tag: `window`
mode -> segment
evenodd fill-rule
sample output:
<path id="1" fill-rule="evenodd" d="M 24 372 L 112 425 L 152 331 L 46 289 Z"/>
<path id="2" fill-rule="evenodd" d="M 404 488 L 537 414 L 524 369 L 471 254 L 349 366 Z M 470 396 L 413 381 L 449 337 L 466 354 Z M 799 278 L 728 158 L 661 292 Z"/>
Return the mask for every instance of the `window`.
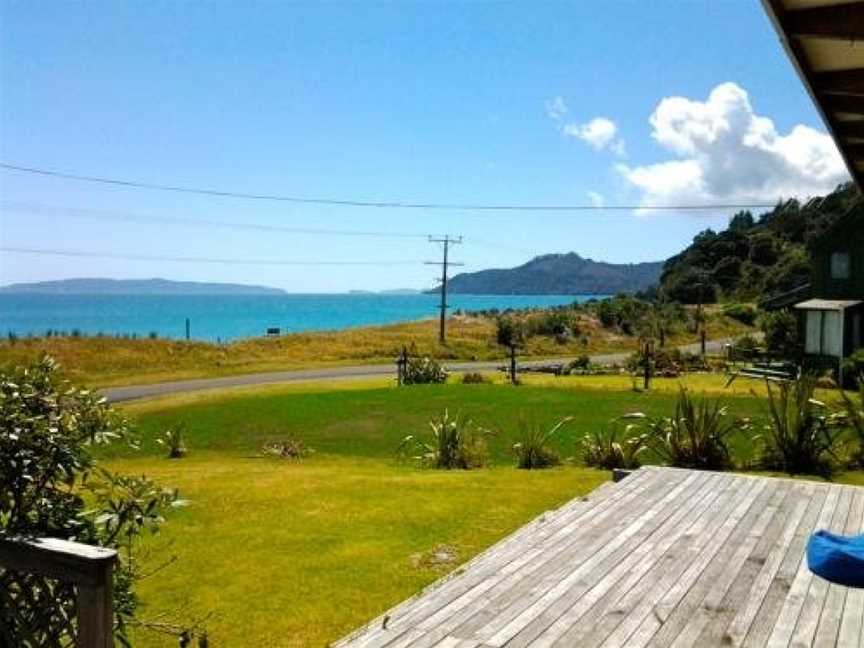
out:
<path id="1" fill-rule="evenodd" d="M 848 279 L 850 274 L 850 256 L 848 252 L 833 252 L 831 256 L 831 279 Z"/>

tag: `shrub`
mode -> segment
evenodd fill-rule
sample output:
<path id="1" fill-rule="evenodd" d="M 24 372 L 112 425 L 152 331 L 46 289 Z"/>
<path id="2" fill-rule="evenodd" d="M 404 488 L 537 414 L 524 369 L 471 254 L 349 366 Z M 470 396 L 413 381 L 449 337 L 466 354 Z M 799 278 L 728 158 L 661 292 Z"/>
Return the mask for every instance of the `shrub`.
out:
<path id="1" fill-rule="evenodd" d="M 572 314 L 563 310 L 548 310 L 529 318 L 527 325 L 528 333 L 534 335 L 554 336 L 557 341 L 561 342 L 565 342 L 579 331 L 573 320 Z"/>
<path id="2" fill-rule="evenodd" d="M 407 385 L 428 384 L 440 384 L 446 382 L 448 373 L 440 364 L 433 359 L 427 357 L 410 359 L 406 365 L 403 376 L 403 384 Z"/>
<path id="3" fill-rule="evenodd" d="M 525 342 L 526 333 L 525 328 L 522 323 L 511 317 L 499 317 L 496 321 L 496 340 L 499 345 L 504 346 L 511 350 L 523 346 Z"/>
<path id="4" fill-rule="evenodd" d="M 520 426 L 520 437 L 518 442 L 514 444 L 513 449 L 517 459 L 517 468 L 530 470 L 555 466 L 561 463 L 560 455 L 551 445 L 552 438 L 572 419 L 568 417 L 560 421 L 547 430 L 537 424 L 522 422 Z"/>
<path id="5" fill-rule="evenodd" d="M 462 379 L 462 384 L 481 384 L 489 382 L 484 375 L 478 372 L 468 372 L 463 374 Z"/>
<path id="6" fill-rule="evenodd" d="M 725 316 L 738 321 L 748 326 L 753 326 L 756 320 L 757 312 L 753 306 L 746 304 L 727 304 L 723 309 L 723 313 Z"/>
<path id="7" fill-rule="evenodd" d="M 57 377 L 57 364 L 47 356 L 32 366 L 0 372 L 0 534 L 58 538 L 116 549 L 119 556 L 113 584 L 113 626 L 117 643 L 128 646 L 127 629 L 129 624 L 145 625 L 136 615 L 135 582 L 141 577 L 132 547 L 143 532 L 158 529 L 165 509 L 182 504 L 175 491 L 164 489 L 145 477 L 132 477 L 114 474 L 98 466 L 91 453 L 92 446 L 124 441 L 133 445 L 125 419 L 92 392 L 75 388 Z M 21 578 L 0 568 L 4 605 L 0 605 L 0 644 L 20 646 L 31 645 L 21 634 L 38 637 L 32 645 L 57 645 L 69 643 L 68 629 L 63 620 L 75 612 L 75 595 L 71 589 L 49 587 L 40 579 Z M 25 628 L 21 624 L 27 619 L 36 623 Z"/>
<path id="8" fill-rule="evenodd" d="M 173 459 L 180 459 L 188 453 L 184 438 L 187 428 L 186 423 L 181 423 L 167 429 L 161 438 L 157 439 L 156 443 L 166 448 L 168 452 L 168 458 Z"/>
<path id="9" fill-rule="evenodd" d="M 864 347 L 862 347 L 853 352 L 845 361 L 843 366 L 844 376 L 852 377 L 858 381 L 859 385 L 864 383 Z"/>
<path id="10" fill-rule="evenodd" d="M 704 397 L 696 402 L 685 388 L 681 386 L 673 416 L 646 419 L 646 444 L 665 463 L 675 467 L 710 470 L 725 470 L 733 467 L 728 445 L 728 438 L 743 427 L 743 422 L 729 417 L 727 408 L 721 405 L 719 400 L 712 401 Z M 647 418 L 642 414 L 625 415 L 625 418 Z"/>
<path id="11" fill-rule="evenodd" d="M 273 456 L 284 459 L 298 460 L 306 457 L 315 451 L 310 448 L 301 440 L 294 438 L 290 438 L 286 440 L 273 442 L 265 445 L 262 452 L 266 455 Z"/>
<path id="12" fill-rule="evenodd" d="M 577 448 L 580 459 L 586 466 L 607 469 L 634 469 L 640 466 L 639 456 L 647 449 L 645 434 L 634 434 L 638 425 L 630 424 L 621 429 L 621 425 L 616 421 L 607 429 L 601 429 L 588 433 L 579 440 Z"/>
<path id="13" fill-rule="evenodd" d="M 488 450 L 484 439 L 490 435 L 489 431 L 476 427 L 470 419 L 460 415 L 451 418 L 446 409 L 443 414 L 430 422 L 431 436 L 426 440 L 411 434 L 405 438 L 399 448 L 399 454 L 403 456 L 409 452 L 414 452 L 413 458 L 423 467 L 442 469 L 470 469 L 484 467 L 488 462 Z"/>
<path id="14" fill-rule="evenodd" d="M 734 340 L 731 347 L 733 354 L 744 357 L 750 357 L 757 353 L 759 348 L 759 341 L 754 336 L 747 334 Z"/>
<path id="15" fill-rule="evenodd" d="M 860 468 L 864 468 L 864 379 L 859 378 L 858 387 L 857 398 L 852 398 L 847 394 L 845 390 L 841 390 L 844 410 L 843 413 L 847 423 L 857 435 L 858 446 L 854 460 L 855 465 Z"/>
<path id="16" fill-rule="evenodd" d="M 668 377 L 677 377 L 683 369 L 692 369 L 697 367 L 678 349 L 655 349 L 651 356 L 652 374 Z M 644 349 L 640 348 L 629 357 L 626 363 L 626 368 L 631 372 L 636 372 L 640 373 L 644 371 L 646 360 Z M 698 362 L 701 366 L 701 357 Z"/>
<path id="17" fill-rule="evenodd" d="M 798 331 L 798 321 L 795 315 L 788 310 L 783 310 L 767 312 L 762 315 L 759 321 L 759 326 L 763 333 L 766 349 L 771 353 L 787 357 L 794 357 L 798 355 L 800 350 L 800 345 Z"/>
<path id="18" fill-rule="evenodd" d="M 774 387 L 766 380 L 768 393 L 767 408 L 769 417 L 763 433 L 754 439 L 761 445 L 759 461 L 761 467 L 772 470 L 781 470 L 790 474 L 815 474 L 830 477 L 840 462 L 838 454 L 844 444 L 841 420 L 831 415 L 825 404 L 813 398 L 817 380 L 813 374 L 806 374 L 793 381 L 783 382 Z"/>
<path id="19" fill-rule="evenodd" d="M 591 362 L 590 357 L 586 354 L 581 354 L 569 363 L 566 368 L 568 373 L 575 371 L 585 371 L 591 368 Z"/>

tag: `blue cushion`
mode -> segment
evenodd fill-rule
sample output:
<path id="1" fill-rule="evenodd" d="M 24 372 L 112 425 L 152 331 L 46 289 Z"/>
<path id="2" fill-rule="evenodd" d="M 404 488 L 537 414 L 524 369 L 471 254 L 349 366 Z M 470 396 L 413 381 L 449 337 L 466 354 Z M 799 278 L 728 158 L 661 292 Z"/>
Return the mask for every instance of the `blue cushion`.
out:
<path id="1" fill-rule="evenodd" d="M 824 530 L 819 530 L 810 537 L 807 548 L 807 554 L 808 566 L 812 572 L 831 582 L 847 586 L 860 588 L 864 587 L 864 534 L 856 536 L 840 536 Z"/>

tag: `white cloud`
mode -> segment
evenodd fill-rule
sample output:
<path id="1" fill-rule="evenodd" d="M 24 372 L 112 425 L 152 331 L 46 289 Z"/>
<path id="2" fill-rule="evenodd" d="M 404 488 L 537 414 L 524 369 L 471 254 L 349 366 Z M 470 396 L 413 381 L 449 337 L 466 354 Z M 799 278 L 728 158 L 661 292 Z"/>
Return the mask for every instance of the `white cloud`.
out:
<path id="1" fill-rule="evenodd" d="M 605 204 L 605 199 L 603 195 L 597 192 L 593 191 L 588 191 L 587 194 L 591 203 L 595 207 L 603 207 Z"/>
<path id="2" fill-rule="evenodd" d="M 617 133 L 617 126 L 613 121 L 605 117 L 597 117 L 583 124 L 571 123 L 564 125 L 563 130 L 564 134 L 584 141 L 597 150 L 602 150 L 612 143 Z"/>
<path id="3" fill-rule="evenodd" d="M 548 100 L 545 104 L 547 115 L 552 119 L 559 122 L 569 111 L 568 107 L 564 99 L 560 96 L 556 96 L 555 98 Z"/>
<path id="4" fill-rule="evenodd" d="M 617 165 L 617 169 L 629 184 L 640 191 L 642 204 L 661 205 L 720 202 L 772 202 L 781 197 L 802 197 L 829 192 L 838 184 L 848 179 L 848 173 L 830 135 L 799 124 L 784 135 L 778 132 L 772 120 L 756 114 L 744 89 L 732 82 L 719 85 L 712 90 L 705 102 L 680 97 L 667 97 L 660 102 L 650 118 L 653 138 L 665 149 L 675 155 L 674 159 L 643 166 Z"/>

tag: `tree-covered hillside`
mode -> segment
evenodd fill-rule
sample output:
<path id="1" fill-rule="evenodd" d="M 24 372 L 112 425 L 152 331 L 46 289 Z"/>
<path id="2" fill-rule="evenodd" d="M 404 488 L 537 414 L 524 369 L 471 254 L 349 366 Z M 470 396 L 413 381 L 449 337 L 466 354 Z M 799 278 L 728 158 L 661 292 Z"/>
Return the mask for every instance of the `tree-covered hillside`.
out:
<path id="1" fill-rule="evenodd" d="M 747 210 L 733 216 L 727 229 L 718 233 L 709 228 L 697 235 L 690 246 L 666 262 L 660 281 L 661 292 L 669 299 L 685 303 L 710 302 L 721 300 L 750 300 L 790 290 L 807 282 L 810 276 L 812 243 L 850 209 L 859 196 L 858 190 L 850 184 L 841 186 L 829 195 L 803 203 L 793 200 L 779 204 L 772 210 L 756 217 Z"/>

